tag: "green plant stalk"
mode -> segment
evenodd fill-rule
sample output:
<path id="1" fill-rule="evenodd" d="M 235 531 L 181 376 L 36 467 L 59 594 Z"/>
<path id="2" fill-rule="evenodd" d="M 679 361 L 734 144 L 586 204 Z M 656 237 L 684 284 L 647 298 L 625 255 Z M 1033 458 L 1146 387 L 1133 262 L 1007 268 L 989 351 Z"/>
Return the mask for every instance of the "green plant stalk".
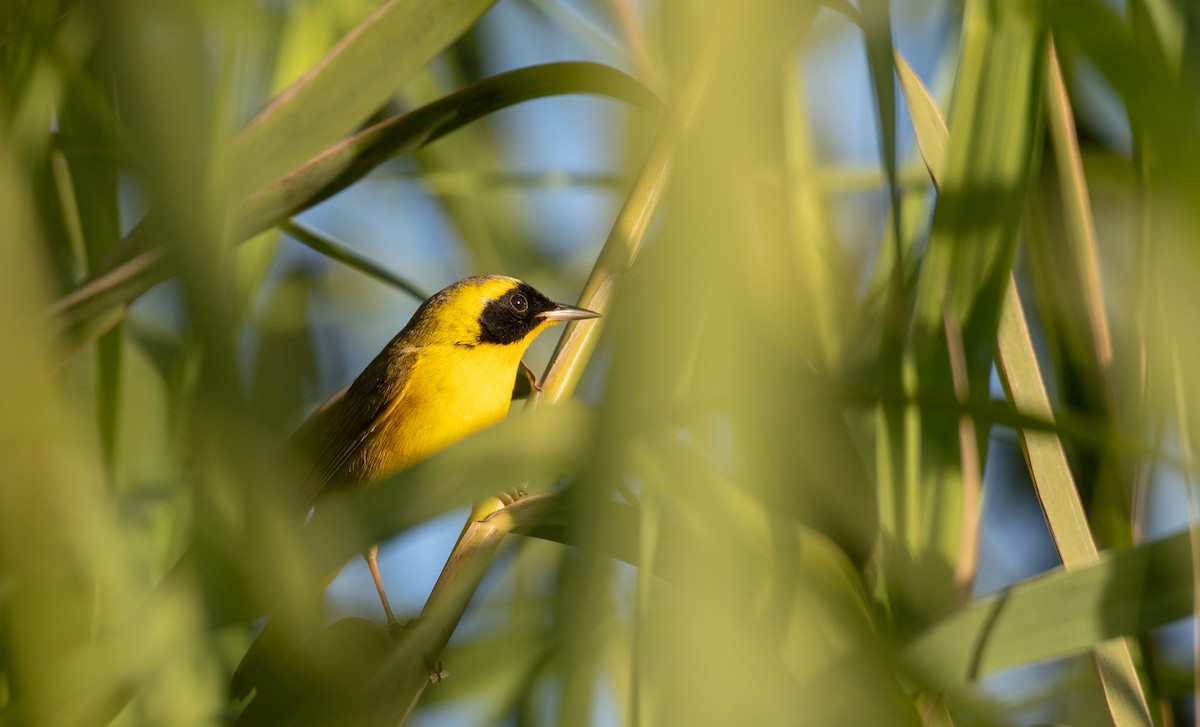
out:
<path id="1" fill-rule="evenodd" d="M 1066 455 L 1056 434 L 1052 432 L 1031 432 L 1021 429 L 1019 433 L 1048 524 L 1063 563 L 1067 568 L 1096 561 L 1098 551 L 1092 539 L 1084 510 L 1075 490 Z M 1022 305 L 1014 280 L 1010 284 L 999 333 L 999 373 L 1008 398 L 1021 413 L 1053 420 L 1054 413 L 1043 383 Z"/>
<path id="2" fill-rule="evenodd" d="M 327 257 L 362 273 L 370 278 L 408 294 L 420 301 L 427 299 L 431 294 L 415 283 L 386 269 L 365 256 L 359 254 L 293 220 L 288 220 L 280 224 L 280 230 L 302 244 Z"/>
<path id="3" fill-rule="evenodd" d="M 651 617 L 651 591 L 655 575 L 651 567 L 637 569 L 631 629 L 631 657 L 627 723 L 632 727 L 650 723 L 649 716 L 653 714 L 653 691 L 643 687 L 644 675 L 642 666 L 649 650 L 645 643 L 644 629 Z M 661 493 L 658 488 L 647 488 L 643 494 L 639 511 L 639 530 L 638 535 L 639 563 L 654 563 L 657 559 L 662 517 Z"/>
<path id="4" fill-rule="evenodd" d="M 961 531 L 962 539 L 959 556 L 955 563 L 955 583 L 958 601 L 969 601 L 978 561 L 979 523 L 982 482 L 982 474 L 974 423 L 971 417 L 965 415 L 959 418 L 959 443 L 961 452 L 964 494 Z M 946 144 L 949 133 L 934 100 L 909 64 L 897 51 L 896 66 L 903 93 L 920 103 L 909 102 L 915 125 L 926 129 L 926 133 L 918 134 L 918 144 L 935 188 L 940 188 L 940 174 L 945 162 Z M 955 397 L 965 408 L 969 403 L 969 384 L 961 331 L 948 309 L 943 306 L 943 327 L 946 337 Z M 939 703 L 944 712 L 945 704 L 943 699 Z M 918 115 L 922 118 L 920 124 L 915 120 Z"/>
<path id="5" fill-rule="evenodd" d="M 920 392 L 942 389 L 944 395 L 954 395 L 944 325 L 947 308 L 961 333 L 972 400 L 986 398 L 986 383 L 995 353 L 995 333 L 1005 286 L 1016 253 L 1018 226 L 1040 141 L 1040 95 L 1028 91 L 1042 84 L 1045 29 L 1038 16 L 1022 4 L 993 0 L 971 0 L 964 7 L 961 57 L 951 116 L 954 128 L 944 144 L 946 151 L 931 228 L 913 294 L 904 349 L 912 358 Z M 916 487 L 904 479 L 904 490 L 897 498 L 902 511 L 910 514 L 898 539 L 900 563 L 935 556 L 954 563 L 961 552 L 962 466 L 958 421 L 924 410 L 919 412 L 919 467 Z M 934 613 L 953 605 L 955 589 L 951 573 L 930 582 L 924 573 L 902 573 L 897 584 L 917 612 Z M 899 423 L 893 413 L 882 436 L 900 439 Z M 978 436 L 979 449 L 986 449 L 987 437 Z"/>
<path id="6" fill-rule="evenodd" d="M 714 55 L 711 50 L 702 54 L 683 89 L 674 124 L 663 124 L 603 246 L 579 300 L 579 305 L 600 312 L 607 312 L 616 277 L 634 262 L 657 210 L 667 181 L 676 134 L 686 129 L 703 96 Z M 457 614 L 449 626 L 451 633 L 462 613 L 446 594 L 454 594 L 468 602 L 496 552 L 503 533 L 490 527 L 473 527 L 478 521 L 478 513 L 473 512 L 424 607 L 423 612 Z M 543 401 L 553 403 L 572 393 L 596 344 L 600 326 L 593 322 L 586 326 L 572 325 L 564 333 L 548 365 L 540 387 L 527 401 L 526 407 L 537 406 Z M 409 675 L 397 704 L 408 702 L 401 721 L 410 715 L 428 680 L 421 682 Z M 422 652 L 425 661 L 436 662 L 445 645 L 439 632 L 427 642 L 428 649 Z M 490 500 L 485 503 L 484 510 L 494 515 Z"/>
<path id="7" fill-rule="evenodd" d="M 1151 179 L 1155 143 L 1143 124 L 1131 119 L 1133 138 L 1133 160 L 1137 182 L 1137 272 L 1139 292 L 1135 310 L 1135 324 L 1140 356 L 1138 375 L 1139 400 L 1150 400 L 1152 385 L 1147 347 L 1152 315 L 1160 320 L 1170 320 L 1164 309 L 1164 300 L 1155 284 L 1152 257 L 1153 225 Z M 1172 340 L 1165 344 L 1169 350 L 1171 378 L 1171 396 L 1183 461 L 1179 467 L 1187 483 L 1188 531 L 1192 569 L 1191 581 L 1194 604 L 1200 602 L 1200 527 L 1200 506 L 1197 502 L 1195 449 L 1183 366 L 1178 345 Z M 1129 22 L 1135 37 L 1144 36 L 1161 44 L 1165 52 L 1167 66 L 1177 73 L 1183 53 L 1186 25 L 1182 22 L 1181 9 L 1164 0 L 1143 0 L 1130 5 Z M 1200 664 L 1200 618 L 1193 608 L 1192 664 Z M 1168 414 L 1154 413 L 1148 428 L 1153 432 L 1152 441 L 1162 442 Z M 1148 498 L 1150 488 L 1143 486 L 1154 478 L 1154 469 L 1152 464 L 1143 468 L 1135 485 L 1142 486 L 1134 493 Z M 1192 682 L 1193 699 L 1200 703 L 1200 669 L 1193 669 Z M 1134 498 L 1134 538 L 1137 534 L 1140 498 Z"/>
<path id="8" fill-rule="evenodd" d="M 511 529 L 511 520 L 500 516 L 505 507 L 498 499 L 489 498 L 472 512 L 422 611 L 423 616 L 436 614 L 436 624 L 421 641 L 419 658 L 409 660 L 404 670 L 395 704 L 404 706 L 397 716 L 401 724 L 410 716 L 429 681 L 429 664 L 436 662 L 498 549 L 503 536 Z M 661 197 L 669 166 L 671 136 L 665 128 L 656 141 L 615 223 L 580 299 L 580 305 L 601 312 L 608 310 L 614 280 L 635 258 Z M 551 404 L 573 392 L 596 340 L 593 325 L 573 326 L 565 332 L 547 368 L 540 390 L 530 397 L 525 406 L 536 406 L 543 398 Z"/>
<path id="9" fill-rule="evenodd" d="M 513 527 L 513 518 L 505 512 L 506 506 L 499 498 L 489 497 L 474 507 L 418 619 L 401 642 L 400 649 L 392 660 L 398 668 L 388 681 L 397 689 L 394 703 L 396 724 L 404 724 L 413 713 L 426 687 L 437 678 L 432 672 L 432 667 L 438 660 L 500 547 L 504 537 Z"/>
<path id="10" fill-rule="evenodd" d="M 673 140 L 671 130 L 664 128 L 656 139 L 639 176 L 631 189 L 580 297 L 579 306 L 600 312 L 608 311 L 616 278 L 633 263 L 660 202 L 669 172 Z M 600 320 L 581 325 L 572 322 L 561 338 L 542 378 L 539 391 L 527 401 L 526 406 L 536 406 L 543 401 L 552 404 L 573 392 L 599 336 L 602 326 Z"/>
<path id="11" fill-rule="evenodd" d="M 702 102 L 715 58 L 715 51 L 710 45 L 704 49 L 680 93 L 679 102 L 658 133 L 639 174 L 630 190 L 581 294 L 579 305 L 600 312 L 607 311 L 617 276 L 631 266 L 635 260 L 661 201 L 669 174 L 675 139 L 687 132 L 696 111 Z M 573 391 L 602 329 L 600 321 L 585 327 L 573 322 L 562 336 L 543 377 L 541 392 L 530 398 L 526 406 L 536 406 L 543 397 L 551 404 Z"/>
<path id="12" fill-rule="evenodd" d="M 1189 408 L 1182 377 L 1182 367 L 1180 363 L 1178 349 L 1172 345 L 1172 358 L 1173 389 L 1176 406 L 1176 425 L 1179 431 L 1181 446 L 1184 450 L 1185 463 L 1183 473 L 1187 482 L 1196 483 L 1195 453 L 1192 448 L 1191 428 L 1188 412 Z M 1189 525 L 1187 531 L 1192 572 L 1191 585 L 1193 604 L 1200 603 L 1200 578 L 1196 577 L 1200 569 L 1200 528 L 1196 527 L 1200 519 L 1200 507 L 1197 502 L 1197 495 L 1194 486 L 1187 488 L 1188 517 Z M 1192 639 L 1192 654 L 1194 660 L 1200 655 L 1200 633 L 1194 633 Z M 1200 697 L 1200 670 L 1195 670 L 1192 687 L 1194 696 Z M 1194 629 L 1200 622 L 1194 608 L 1192 618 Z"/>
<path id="13" fill-rule="evenodd" d="M 982 492 L 982 466 L 980 462 L 975 423 L 969 415 L 964 414 L 958 420 L 958 428 L 963 488 L 963 499 L 961 517 L 961 544 L 954 572 L 956 599 L 961 604 L 970 600 L 978 564 Z M 966 407 L 969 403 L 969 384 L 961 331 L 947 309 L 944 316 L 944 326 L 955 395 L 960 404 Z"/>
<path id="14" fill-rule="evenodd" d="M 944 119 L 932 96 L 912 67 L 900 53 L 896 51 L 896 66 L 899 83 L 907 102 L 907 106 L 916 130 L 916 140 L 923 159 L 935 186 L 939 184 L 945 164 L 946 150 L 949 133 Z"/>
<path id="15" fill-rule="evenodd" d="M 817 145 L 805 105 L 806 81 L 801 67 L 797 66 L 787 74 L 784 86 L 783 123 L 785 131 L 783 141 L 788 179 L 791 231 L 795 240 L 805 240 L 804 244 L 794 244 L 792 264 L 801 280 L 806 303 L 811 306 L 812 326 L 822 354 L 820 364 L 832 370 L 842 358 L 840 334 L 844 321 L 844 308 L 837 284 L 830 276 L 820 274 L 826 257 L 835 254 L 828 241 L 835 240 L 823 201 L 830 188 L 827 180 L 823 179 L 817 153 Z"/>

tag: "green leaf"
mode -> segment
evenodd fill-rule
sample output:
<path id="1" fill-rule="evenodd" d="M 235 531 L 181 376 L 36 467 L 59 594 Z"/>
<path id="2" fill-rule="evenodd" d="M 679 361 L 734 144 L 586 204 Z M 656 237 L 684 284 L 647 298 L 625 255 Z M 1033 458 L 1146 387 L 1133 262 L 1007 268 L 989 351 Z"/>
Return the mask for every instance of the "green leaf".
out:
<path id="1" fill-rule="evenodd" d="M 378 110 L 402 85 L 473 25 L 494 0 L 388 0 L 348 34 L 312 69 L 273 100 L 237 137 L 230 153 L 240 172 L 235 181 L 244 193 L 274 179 L 328 147 Z"/>
<path id="2" fill-rule="evenodd" d="M 1042 324 L 1062 394 L 1064 409 L 1087 412 L 1105 423 L 1111 438 L 1120 436 L 1115 413 L 1116 389 L 1113 369 L 1114 351 L 1102 285 L 1096 229 L 1070 99 L 1057 55 L 1052 48 L 1047 69 L 1046 98 L 1047 124 L 1053 163 L 1047 163 L 1036 192 L 1031 197 L 1031 214 L 1026 247 Z M 1091 494 L 1090 512 L 1099 542 L 1110 547 L 1129 546 L 1133 541 L 1130 523 L 1132 493 L 1123 475 L 1131 472 L 1121 448 L 1076 443 L 1077 471 Z"/>
<path id="3" fill-rule="evenodd" d="M 1093 561 L 1097 552 L 1062 444 L 1057 435 L 1051 432 L 1032 432 L 1021 428 L 1019 433 L 1043 510 L 1063 563 L 1068 567 Z M 1053 419 L 1053 411 L 1042 377 L 1024 313 L 1015 284 L 1011 284 L 999 332 L 998 360 L 1001 379 L 1009 399 L 1017 410 L 1026 415 Z"/>
<path id="4" fill-rule="evenodd" d="M 908 107 L 920 151 L 934 185 L 940 186 L 945 164 L 946 150 L 949 134 L 945 121 L 931 94 L 903 56 L 897 51 L 895 57 L 895 64 L 899 81 Z"/>
<path id="5" fill-rule="evenodd" d="M 962 58 L 950 118 L 950 131 L 930 236 L 916 288 L 910 344 L 917 372 L 916 388 L 956 396 L 952 382 L 958 380 L 968 399 L 986 399 L 1000 311 L 1011 270 L 1033 162 L 1040 144 L 1040 94 L 1030 92 L 1042 86 L 1046 31 L 1027 6 L 1000 0 L 972 0 L 965 9 Z M 903 531 L 913 562 L 956 562 L 961 542 L 960 518 L 953 514 L 961 510 L 963 462 L 977 456 L 982 462 L 987 440 L 986 432 L 976 434 L 978 452 L 962 452 L 958 420 L 928 409 L 920 411 L 920 446 L 922 469 L 919 482 L 908 486 L 901 500 L 912 503 Z M 920 613 L 931 613 L 948 606 L 954 592 L 949 568 L 942 583 L 929 582 L 928 569 L 920 569 L 925 575 L 904 589 Z M 951 370 L 950 340 L 960 338 L 965 369 L 956 379 Z"/>
<path id="6" fill-rule="evenodd" d="M 81 150 L 116 148 L 119 144 L 112 126 L 107 122 L 111 99 L 97 92 L 94 87 L 107 88 L 104 83 L 112 81 L 106 69 L 96 71 L 97 79 L 89 75 L 72 79 L 77 88 L 68 94 L 60 118 L 62 136 L 56 140 L 67 170 L 58 181 L 63 188 L 59 193 L 68 230 L 76 230 L 83 249 L 85 268 L 90 273 L 101 258 L 120 238 L 118 168 L 113 159 Z M 96 406 L 102 447 L 110 473 L 115 471 L 121 392 L 121 334 L 118 328 L 98 341 L 96 364 Z"/>
<path id="7" fill-rule="evenodd" d="M 899 248 L 902 228 L 901 203 L 897 180 L 896 110 L 894 63 L 895 51 L 892 41 L 889 0 L 864 0 L 860 2 L 867 53 L 867 57 L 877 109 L 879 126 L 880 151 L 888 187 L 894 243 Z M 897 265 L 901 264 L 902 256 L 897 256 Z"/>
<path id="8" fill-rule="evenodd" d="M 1020 430 L 1021 441 L 1033 480 L 1055 543 L 1065 567 L 1070 568 L 1094 562 L 1097 557 L 1097 550 L 1061 440 L 1054 434 Z M 1052 417 L 1053 411 L 1044 385 L 1015 284 L 1011 281 L 1000 328 L 998 354 L 1001 379 L 1010 400 L 1018 411 L 1030 415 Z M 1123 640 L 1096 642 L 1093 655 L 1102 686 L 1116 725 L 1150 725 L 1151 720 L 1147 703 L 1141 688 L 1129 645 Z"/>
<path id="9" fill-rule="evenodd" d="M 411 526 L 479 498 L 518 487 L 524 483 L 562 476 L 577 466 L 589 443 L 590 416 L 583 407 L 566 402 L 555 406 L 540 407 L 476 433 L 401 472 L 355 492 L 325 498 L 314 514 L 311 561 L 319 564 L 319 572 L 332 572 L 371 544 L 381 542 Z M 350 540 L 329 535 L 342 529 L 347 523 L 355 523 Z M 337 548 L 324 547 L 331 539 L 337 541 Z"/>
<path id="10" fill-rule="evenodd" d="M 985 383 L 993 352 L 999 305 L 1012 263 L 1018 228 L 1039 136 L 1040 95 L 1029 91 L 1042 87 L 1046 32 L 1028 10 L 1016 3 L 976 0 L 968 4 L 965 20 L 963 58 L 950 116 L 950 132 L 931 237 L 918 284 L 915 319 L 918 334 L 936 337 L 943 326 L 943 306 L 947 304 L 963 330 L 972 382 Z"/>
<path id="11" fill-rule="evenodd" d="M 976 679 L 991 672 L 1043 660 L 1081 654 L 1106 640 L 1139 634 L 1193 613 L 1190 546 L 1187 532 L 1122 551 L 1102 554 L 1097 563 L 1067 573 L 1061 569 L 1027 581 L 995 595 L 984 597 L 901 644 L 901 657 L 923 677 L 938 685 L 950 685 Z"/>
<path id="12" fill-rule="evenodd" d="M 1076 53 L 1085 55 L 1121 99 L 1134 130 L 1142 132 L 1156 156 L 1155 162 L 1161 165 L 1162 181 L 1181 182 L 1191 192 L 1195 192 L 1195 169 L 1200 161 L 1200 137 L 1196 133 L 1196 120 L 1191 111 L 1200 92 L 1192 74 L 1177 72 L 1163 47 L 1153 33 L 1133 32 L 1126 20 L 1100 0 L 1048 3 L 1054 39 L 1062 59 L 1069 59 Z"/>
<path id="13" fill-rule="evenodd" d="M 556 95 L 590 94 L 608 97 L 660 112 L 662 104 L 646 87 L 622 72 L 608 66 L 585 62 L 562 62 L 526 67 L 487 78 L 411 112 L 389 118 L 339 143 L 260 188 L 247 198 L 241 208 L 237 238 L 245 239 L 342 191 L 388 159 L 420 148 L 484 116 L 525 101 Z"/>

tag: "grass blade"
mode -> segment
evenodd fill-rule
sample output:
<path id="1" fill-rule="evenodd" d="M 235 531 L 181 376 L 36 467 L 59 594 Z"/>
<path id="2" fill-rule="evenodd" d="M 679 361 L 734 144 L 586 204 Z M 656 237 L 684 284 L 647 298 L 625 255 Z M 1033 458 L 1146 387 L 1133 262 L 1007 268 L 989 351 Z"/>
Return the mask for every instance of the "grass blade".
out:
<path id="1" fill-rule="evenodd" d="M 387 119 L 332 146 L 325 151 L 261 187 L 246 199 L 241 211 L 238 238 L 243 239 L 266 229 L 288 215 L 293 215 L 340 192 L 387 160 L 424 146 L 480 118 L 525 101 L 557 95 L 588 94 L 608 97 L 650 110 L 661 111 L 661 101 L 640 83 L 614 68 L 590 62 L 560 62 L 527 67 L 499 74 L 470 85 L 411 112 Z"/>
<path id="2" fill-rule="evenodd" d="M 1057 435 L 1051 432 L 1033 432 L 1022 429 L 1019 433 L 1036 489 L 1056 546 L 1064 565 L 1069 568 L 1094 561 L 1097 552 L 1063 447 Z M 1010 281 L 1008 297 L 1000 327 L 998 357 L 1000 376 L 1008 397 L 1017 411 L 1026 415 L 1053 420 L 1054 414 L 1042 378 L 1015 282 Z"/>
<path id="3" fill-rule="evenodd" d="M 962 327 L 972 381 L 984 381 L 992 359 L 999 309 L 1015 249 L 1017 230 L 1037 144 L 1040 100 L 1026 91 L 1041 86 L 1044 55 L 1044 31 L 1026 9 L 1010 4 L 978 0 L 968 3 L 965 21 L 963 58 L 955 98 L 950 115 L 951 125 L 929 246 L 918 284 L 914 323 L 918 337 L 941 331 L 945 303 Z"/>
<path id="4" fill-rule="evenodd" d="M 1116 389 L 1113 372 L 1113 348 L 1100 275 L 1095 225 L 1071 105 L 1056 51 L 1051 43 L 1045 90 L 1048 135 L 1054 161 L 1042 178 L 1040 193 L 1031 198 L 1032 211 L 1027 247 L 1033 280 L 1041 306 L 1043 325 L 1057 371 L 1065 408 L 1087 412 L 1106 423 L 1112 437 L 1119 436 L 1115 411 Z M 1114 548 L 1132 544 L 1131 520 L 1132 494 L 1126 479 L 1126 464 L 1119 448 L 1076 445 L 1078 479 L 1089 486 L 1093 524 L 1100 542 Z"/>
<path id="5" fill-rule="evenodd" d="M 1066 569 L 1096 562 L 1097 551 L 1062 444 L 1057 435 L 1020 430 L 1019 434 L 1036 490 L 1057 548 Z M 1042 379 L 1015 283 L 1011 281 L 1000 329 L 998 357 L 1001 380 L 1014 407 L 1022 413 L 1053 418 L 1053 412 Z M 1094 658 L 1109 709 L 1117 727 L 1152 724 L 1148 706 L 1139 681 L 1129 645 L 1124 639 L 1096 643 Z"/>
<path id="6" fill-rule="evenodd" d="M 946 151 L 949 135 L 945 121 L 932 96 L 912 67 L 900 53 L 896 50 L 895 63 L 898 78 L 902 89 L 914 128 L 918 146 L 931 178 L 936 186 L 940 186 L 945 167 Z"/>
<path id="7" fill-rule="evenodd" d="M 1094 563 L 1071 570 L 1063 569 L 1034 578 L 994 595 L 983 597 L 904 642 L 900 650 L 903 659 L 916 668 L 917 673 L 940 685 L 958 684 L 1000 670 L 1047 659 L 1082 654 L 1097 644 L 1140 633 L 1186 616 L 1193 611 L 1189 533 L 1182 533 L 1126 550 L 1102 554 Z"/>
<path id="8" fill-rule="evenodd" d="M 403 84 L 466 31 L 494 0 L 388 0 L 376 9 L 300 79 L 276 97 L 237 137 L 230 152 L 240 171 L 236 179 L 244 194 L 274 179 L 322 151 L 378 110 Z"/>
<path id="9" fill-rule="evenodd" d="M 1082 288 L 1085 316 L 1073 318 L 1076 323 L 1086 321 L 1085 333 L 1090 340 L 1091 354 L 1099 371 L 1105 394 L 1111 399 L 1113 395 L 1113 347 L 1108 318 L 1105 310 L 1099 266 L 1099 257 L 1095 226 L 1072 109 L 1057 54 L 1051 44 L 1047 69 L 1046 106 L 1050 138 L 1060 176 L 1064 206 L 1067 212 L 1065 222 L 1068 233 L 1065 240 Z"/>
<path id="10" fill-rule="evenodd" d="M 429 298 L 431 294 L 415 283 L 390 271 L 367 258 L 293 220 L 288 220 L 280 225 L 281 231 L 313 250 L 331 259 L 344 264 L 384 284 L 406 293 L 421 301 Z"/>
<path id="11" fill-rule="evenodd" d="M 940 390 L 940 395 L 954 397 L 945 331 L 948 320 L 961 334 L 970 400 L 986 399 L 1001 304 L 1015 254 L 1018 228 L 1039 140 L 1040 100 L 1028 90 L 1041 86 L 1045 31 L 1028 8 L 1010 3 L 974 0 L 965 9 L 962 58 L 959 73 L 931 233 L 918 278 L 912 318 L 912 350 L 921 392 Z M 949 562 L 957 561 L 962 535 L 957 517 L 937 517 L 936 512 L 958 512 L 963 506 L 959 421 L 928 410 L 920 411 L 921 482 L 906 486 L 900 498 L 909 514 L 902 531 L 910 559 L 922 560 L 934 553 Z M 953 600 L 954 586 L 949 577 L 944 584 L 911 583 L 904 589 L 918 610 L 929 614 L 947 607 Z M 928 109 L 924 115 L 913 115 L 918 135 L 937 136 L 929 96 L 909 96 L 910 106 Z M 912 89 L 916 77 L 908 73 L 903 88 Z M 986 435 L 977 438 L 981 451 L 986 445 Z"/>

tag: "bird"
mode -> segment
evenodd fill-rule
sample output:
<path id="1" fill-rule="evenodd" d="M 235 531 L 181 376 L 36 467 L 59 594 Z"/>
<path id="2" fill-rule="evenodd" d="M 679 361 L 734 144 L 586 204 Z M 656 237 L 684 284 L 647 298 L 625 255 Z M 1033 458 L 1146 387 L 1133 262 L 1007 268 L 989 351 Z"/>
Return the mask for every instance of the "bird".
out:
<path id="1" fill-rule="evenodd" d="M 352 382 L 299 426 L 286 446 L 303 456 L 307 469 L 299 492 L 301 509 L 307 511 L 329 492 L 371 484 L 415 463 L 450 444 L 507 416 L 514 384 L 524 353 L 537 335 L 555 323 L 600 317 L 595 311 L 555 302 L 520 279 L 499 275 L 479 275 L 455 282 L 424 301 L 406 324 Z M 364 552 L 390 628 L 397 624 L 377 565 L 378 544 Z"/>

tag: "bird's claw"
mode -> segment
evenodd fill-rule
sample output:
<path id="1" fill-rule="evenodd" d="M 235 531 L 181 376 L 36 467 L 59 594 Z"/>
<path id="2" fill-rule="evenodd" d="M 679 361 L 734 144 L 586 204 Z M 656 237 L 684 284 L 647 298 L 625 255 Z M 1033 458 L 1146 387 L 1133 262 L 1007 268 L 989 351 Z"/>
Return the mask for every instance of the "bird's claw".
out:
<path id="1" fill-rule="evenodd" d="M 517 502 L 528 494 L 524 485 L 501 493 L 497 496 L 504 506 L 509 506 Z"/>
<path id="2" fill-rule="evenodd" d="M 445 670 L 441 661 L 440 660 L 430 668 L 429 680 L 430 684 L 436 684 L 449 677 L 449 673 Z"/>
<path id="3" fill-rule="evenodd" d="M 395 642 L 400 642 L 417 624 L 421 620 L 421 616 L 402 622 L 396 621 L 390 621 L 388 625 L 389 634 Z M 425 663 L 429 670 L 429 683 L 435 684 L 449 677 L 449 673 L 444 668 L 440 659 L 435 663 L 431 663 L 428 658 L 424 658 Z"/>

